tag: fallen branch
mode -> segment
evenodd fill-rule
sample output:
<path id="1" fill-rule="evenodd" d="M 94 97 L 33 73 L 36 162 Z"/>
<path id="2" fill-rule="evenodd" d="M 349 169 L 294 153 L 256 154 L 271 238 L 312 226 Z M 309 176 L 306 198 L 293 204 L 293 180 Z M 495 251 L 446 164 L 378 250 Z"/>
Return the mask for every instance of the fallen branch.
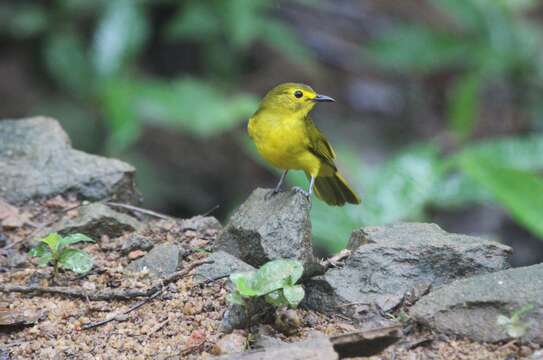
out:
<path id="1" fill-rule="evenodd" d="M 150 210 L 146 209 L 145 209 L 131 205 L 113 202 L 107 202 L 106 205 L 125 209 L 135 212 L 137 212 L 151 216 L 165 220 L 170 220 L 174 219 L 173 217 Z"/>
<path id="2" fill-rule="evenodd" d="M 9 284 L 0 284 L 0 292 L 7 293 L 23 293 L 36 295 L 51 294 L 77 298 L 94 301 L 123 300 L 129 300 L 138 297 L 150 297 L 163 288 L 163 286 L 176 281 L 185 276 L 196 267 L 205 264 L 213 263 L 213 260 L 205 260 L 196 261 L 192 263 L 186 268 L 172 274 L 161 280 L 156 284 L 144 290 L 128 289 L 112 289 L 88 291 L 78 288 L 54 286 L 50 287 L 30 286 L 15 285 Z"/>
<path id="3" fill-rule="evenodd" d="M 111 313 L 104 319 L 100 321 L 92 323 L 87 323 L 82 325 L 80 329 L 85 330 L 92 329 L 110 322 L 116 320 L 118 320 L 119 316 L 126 315 L 131 312 L 139 308 L 153 299 L 157 297 L 162 293 L 165 288 L 162 288 L 149 297 L 128 308 L 127 310 L 119 312 L 117 311 Z"/>

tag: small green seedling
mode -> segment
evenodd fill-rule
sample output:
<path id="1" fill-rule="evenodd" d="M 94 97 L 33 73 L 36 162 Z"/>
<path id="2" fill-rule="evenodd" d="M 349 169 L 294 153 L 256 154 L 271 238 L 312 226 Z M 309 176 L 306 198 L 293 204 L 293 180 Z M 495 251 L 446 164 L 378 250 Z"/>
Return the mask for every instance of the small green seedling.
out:
<path id="1" fill-rule="evenodd" d="M 527 325 L 522 318 L 533 309 L 533 305 L 529 304 L 516 310 L 512 313 L 510 317 L 503 315 L 498 315 L 497 320 L 497 324 L 503 327 L 509 336 L 513 338 L 519 338 L 525 335 L 527 330 Z"/>
<path id="2" fill-rule="evenodd" d="M 268 262 L 256 271 L 230 274 L 230 279 L 236 288 L 233 293 L 229 294 L 228 299 L 232 304 L 246 305 L 246 299 L 263 296 L 268 303 L 277 307 L 287 307 L 295 308 L 303 300 L 305 293 L 301 285 L 296 285 L 296 282 L 301 278 L 303 271 L 303 267 L 301 263 L 295 260 L 279 259 Z"/>
<path id="3" fill-rule="evenodd" d="M 83 234 L 74 234 L 63 237 L 57 233 L 52 233 L 41 239 L 37 246 L 30 250 L 29 255 L 34 257 L 38 257 L 38 266 L 45 266 L 49 263 L 53 263 L 54 271 L 53 275 L 57 274 L 59 266 L 80 274 L 86 273 L 91 270 L 93 263 L 91 256 L 87 253 L 78 249 L 67 247 L 68 245 L 83 242 L 93 242 L 95 241 Z"/>

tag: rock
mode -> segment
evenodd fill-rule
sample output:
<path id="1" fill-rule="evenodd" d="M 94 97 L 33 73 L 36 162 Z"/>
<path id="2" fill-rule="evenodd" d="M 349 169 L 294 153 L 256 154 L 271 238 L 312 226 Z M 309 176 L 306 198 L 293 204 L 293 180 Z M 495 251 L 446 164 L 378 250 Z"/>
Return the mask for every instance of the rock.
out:
<path id="1" fill-rule="evenodd" d="M 114 211 L 102 203 L 92 203 L 92 204 L 80 206 L 78 215 L 74 218 L 65 218 L 50 228 L 43 231 L 43 235 L 53 232 L 57 232 L 63 235 L 78 233 L 82 233 L 96 240 L 100 239 L 101 236 L 106 235 L 111 238 L 117 237 L 121 235 L 125 232 L 134 231 L 143 227 L 135 218 L 128 215 Z"/>
<path id="2" fill-rule="evenodd" d="M 2 233 L 0 231 L 0 248 L 5 247 L 7 244 L 7 240 L 6 236 Z"/>
<path id="3" fill-rule="evenodd" d="M 280 346 L 287 343 L 278 338 L 274 336 L 274 330 L 268 325 L 259 324 L 258 331 L 254 336 L 253 348 L 260 349 L 264 348 Z"/>
<path id="4" fill-rule="evenodd" d="M 328 338 L 322 334 L 318 333 L 314 333 L 306 340 L 294 343 L 289 343 L 274 347 L 269 347 L 239 354 L 228 355 L 219 357 L 218 359 L 225 360 L 233 360 L 237 359 L 244 360 L 331 360 L 335 360 L 339 359 L 338 355 L 334 350 L 332 345 Z"/>
<path id="5" fill-rule="evenodd" d="M 378 354 L 391 345 L 395 343 L 403 337 L 401 326 L 392 326 L 366 331 L 361 331 L 337 335 L 330 338 L 335 350 L 337 351 L 341 358 L 366 357 Z"/>
<path id="6" fill-rule="evenodd" d="M 121 248 L 121 253 L 125 255 L 135 250 L 149 251 L 154 245 L 153 241 L 139 234 L 132 234 L 122 243 Z"/>
<path id="7" fill-rule="evenodd" d="M 135 190 L 134 183 L 135 168 L 118 160 L 91 155 L 72 149 L 69 138 L 56 120 L 43 117 L 35 117 L 18 120 L 0 120 L 0 196 L 11 203 L 20 203 L 35 198 L 47 197 L 68 192 L 74 192 L 84 198 L 92 200 L 98 200 L 110 197 L 123 202 L 138 202 L 140 197 Z"/>
<path id="8" fill-rule="evenodd" d="M 193 278 L 195 282 L 199 283 L 211 280 L 216 280 L 224 277 L 228 277 L 231 273 L 238 272 L 242 272 L 255 270 L 256 269 L 235 257 L 223 251 L 218 251 L 211 254 L 207 259 L 214 262 L 209 264 L 204 264 L 198 267 L 195 272 Z"/>
<path id="9" fill-rule="evenodd" d="M 525 313 L 516 324 L 525 329 L 525 333 L 521 338 L 526 341 L 533 341 L 543 345 L 543 264 L 530 266 L 506 270 L 491 274 L 487 274 L 456 281 L 448 285 L 443 286 L 420 299 L 411 309 L 410 314 L 416 320 L 438 331 L 465 336 L 478 341 L 492 342 L 506 340 L 512 338 L 508 333 L 511 327 L 497 324 L 499 315 L 504 315 L 510 319 L 515 312 L 526 309 Z"/>
<path id="10" fill-rule="evenodd" d="M 231 333 L 233 330 L 246 328 L 248 324 L 248 319 L 245 307 L 235 304 L 230 304 L 225 311 L 219 330 L 224 333 Z"/>
<path id="11" fill-rule="evenodd" d="M 497 271 L 508 267 L 507 257 L 510 253 L 510 248 L 501 244 L 474 237 L 448 233 L 433 224 L 407 223 L 380 227 L 366 227 L 353 233 L 350 243 L 359 246 L 345 262 L 345 267 L 331 269 L 325 275 L 313 278 L 305 284 L 306 294 L 304 304 L 311 309 L 327 312 L 341 311 L 350 317 L 359 312 L 373 312 L 372 307 L 378 307 L 378 311 L 386 312 L 396 308 L 408 294 L 411 301 L 415 301 L 413 294 L 424 294 L 424 289 L 445 284 L 457 279 Z"/>
<path id="12" fill-rule="evenodd" d="M 246 349 L 247 345 L 247 337 L 239 332 L 235 332 L 226 335 L 219 339 L 215 345 L 215 353 L 218 355 L 230 354 L 241 353 Z"/>
<path id="13" fill-rule="evenodd" d="M 126 269 L 133 272 L 140 272 L 148 269 L 155 277 L 164 277 L 173 273 L 176 272 L 183 255 L 183 250 L 176 245 L 165 243 L 154 247 L 150 252 L 143 257 L 131 262 Z"/>
<path id="14" fill-rule="evenodd" d="M 289 191 L 279 193 L 269 199 L 265 199 L 266 194 L 272 190 L 266 189 L 257 189 L 251 195 L 230 218 L 229 222 L 218 237 L 216 245 L 218 250 L 222 250 L 235 256 L 253 266 L 258 267 L 273 259 L 287 258 L 300 260 L 304 265 L 305 274 L 309 275 L 324 272 L 313 254 L 311 239 L 310 204 L 309 200 L 301 194 Z"/>
<path id="15" fill-rule="evenodd" d="M 192 230 L 198 232 L 203 233 L 209 230 L 215 230 L 217 231 L 222 229 L 222 225 L 220 223 L 215 217 L 209 216 L 203 216 L 199 215 L 188 219 L 181 220 L 181 226 L 180 226 L 183 231 L 188 230 Z"/>

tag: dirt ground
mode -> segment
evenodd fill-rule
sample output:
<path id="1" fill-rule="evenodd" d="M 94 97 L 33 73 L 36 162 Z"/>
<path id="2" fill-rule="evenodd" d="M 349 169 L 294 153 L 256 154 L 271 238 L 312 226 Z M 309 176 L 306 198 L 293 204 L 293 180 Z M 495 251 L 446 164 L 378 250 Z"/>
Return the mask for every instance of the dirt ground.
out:
<path id="1" fill-rule="evenodd" d="M 216 342 L 225 335 L 218 329 L 227 304 L 225 298 L 228 292 L 225 279 L 199 284 L 195 283 L 190 274 L 166 285 L 159 295 L 151 299 L 137 298 L 126 300 L 93 301 L 60 295 L 42 294 L 0 293 L 0 319 L 16 318 L 12 325 L 0 325 L 0 359 L 209 359 L 219 352 Z M 11 284 L 46 287 L 54 285 L 94 292 L 106 289 L 147 289 L 157 282 L 147 273 L 127 273 L 124 269 L 132 257 L 144 255 L 136 253 L 125 255 L 119 251 L 128 234 L 114 239 L 103 237 L 94 244 L 80 246 L 91 254 L 95 263 L 93 270 L 84 276 L 62 271 L 53 281 L 51 267 L 38 268 L 32 259 L 23 259 L 17 268 L 9 268 L 8 256 L 13 257 L 11 250 L 0 248 L 0 285 Z M 538 347 L 534 345 L 514 343 L 484 344 L 462 339 L 455 339 L 418 328 L 406 320 L 403 339 L 372 359 L 519 359 L 529 357 Z M 18 209 L 21 221 L 0 230 L 7 240 L 6 246 L 18 241 L 12 248 L 25 255 L 31 245 L 24 240 L 40 229 L 63 216 L 76 216 L 79 202 L 70 198 L 57 197 L 45 202 L 32 203 Z M 167 241 L 176 243 L 187 250 L 181 269 L 189 269 L 194 262 L 205 259 L 217 233 L 216 229 L 197 231 L 183 228 L 183 221 L 147 218 L 148 227 L 141 232 L 156 244 Z M 272 329 L 273 336 L 288 342 L 294 342 L 307 337 L 310 332 L 316 330 L 331 335 L 353 331 L 357 328 L 347 319 L 337 316 L 328 316 L 299 308 L 298 312 L 303 324 L 294 335 L 286 336 Z M 115 319 L 104 324 L 87 329 L 87 325 L 111 318 Z M 246 331 L 240 331 L 250 346 L 253 336 Z M 131 312 L 123 313 L 143 300 L 148 301 Z"/>

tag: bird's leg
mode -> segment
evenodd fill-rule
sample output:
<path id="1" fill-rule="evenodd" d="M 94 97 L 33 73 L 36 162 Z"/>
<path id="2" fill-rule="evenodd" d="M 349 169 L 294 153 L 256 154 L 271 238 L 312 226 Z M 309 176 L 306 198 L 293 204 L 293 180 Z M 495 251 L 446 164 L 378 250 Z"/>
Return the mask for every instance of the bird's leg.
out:
<path id="1" fill-rule="evenodd" d="M 309 199 L 310 199 L 313 192 L 314 185 L 315 181 L 315 177 L 311 177 L 310 183 L 309 186 L 308 191 L 306 191 L 303 189 L 297 186 L 292 188 L 292 190 L 305 196 Z"/>
<path id="2" fill-rule="evenodd" d="M 272 191 L 265 195 L 266 199 L 266 200 L 280 192 L 282 185 L 285 179 L 288 172 L 288 170 L 285 170 L 282 174 L 277 185 L 276 186 Z"/>

